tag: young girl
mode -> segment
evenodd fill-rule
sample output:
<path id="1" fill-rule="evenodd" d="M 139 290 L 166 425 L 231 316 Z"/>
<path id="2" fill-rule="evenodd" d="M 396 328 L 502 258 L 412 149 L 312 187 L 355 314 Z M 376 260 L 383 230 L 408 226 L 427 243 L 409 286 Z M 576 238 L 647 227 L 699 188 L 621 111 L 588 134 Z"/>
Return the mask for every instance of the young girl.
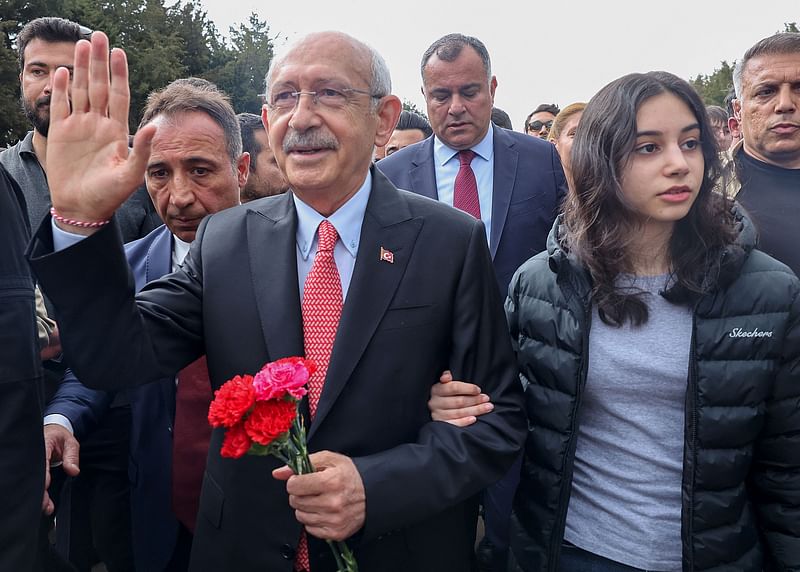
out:
<path id="1" fill-rule="evenodd" d="M 727 570 L 746 572 L 798 569 L 800 562 L 800 283 L 787 267 L 754 249 L 755 233 L 746 216 L 712 190 L 719 169 L 714 136 L 701 100 L 687 82 L 665 72 L 626 75 L 603 88 L 585 109 L 571 155 L 573 183 L 564 212 L 551 233 L 548 250 L 527 261 L 514 275 L 505 307 L 525 385 L 529 432 L 511 526 L 513 566 L 527 572 Z M 438 384 L 435 393 L 451 384 Z"/>

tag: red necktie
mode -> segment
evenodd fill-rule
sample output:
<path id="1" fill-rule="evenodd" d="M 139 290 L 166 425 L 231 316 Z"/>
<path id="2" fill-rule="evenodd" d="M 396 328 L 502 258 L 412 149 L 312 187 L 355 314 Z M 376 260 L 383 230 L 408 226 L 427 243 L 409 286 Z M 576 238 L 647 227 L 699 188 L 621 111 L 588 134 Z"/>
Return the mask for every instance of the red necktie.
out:
<path id="1" fill-rule="evenodd" d="M 303 295 L 302 310 L 305 353 L 305 358 L 316 361 L 317 369 L 308 382 L 309 391 L 308 400 L 311 419 L 315 416 L 318 402 L 321 395 L 341 314 L 343 301 L 341 281 L 334 257 L 334 249 L 339 234 L 330 222 L 323 220 L 318 227 L 318 247 L 312 267 L 306 278 Z M 295 565 L 296 570 L 310 570 L 307 540 L 306 534 L 302 533 L 298 547 Z"/>
<path id="2" fill-rule="evenodd" d="M 459 154 L 460 167 L 455 179 L 453 206 L 470 214 L 474 217 L 480 220 L 481 217 L 476 178 L 470 164 L 476 154 L 471 150 L 461 150 Z"/>
<path id="3" fill-rule="evenodd" d="M 208 410 L 213 396 L 210 386 L 206 360 L 204 355 L 179 372 L 176 399 L 176 408 L 173 435 L 172 484 L 172 499 L 173 509 L 178 519 L 193 533 L 195 526 L 199 503 L 199 498 L 208 451 L 211 429 L 207 420 Z"/>

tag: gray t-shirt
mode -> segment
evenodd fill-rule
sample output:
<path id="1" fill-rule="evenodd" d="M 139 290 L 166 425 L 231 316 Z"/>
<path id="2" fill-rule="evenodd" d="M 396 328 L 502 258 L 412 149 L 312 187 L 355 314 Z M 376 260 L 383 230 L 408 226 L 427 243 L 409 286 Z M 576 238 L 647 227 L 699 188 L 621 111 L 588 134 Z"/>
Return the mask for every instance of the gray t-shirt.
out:
<path id="1" fill-rule="evenodd" d="M 627 323 L 621 328 L 610 327 L 601 321 L 595 307 L 589 339 L 588 374 L 581 404 L 572 490 L 566 523 L 565 539 L 582 549 L 636 568 L 659 571 L 681 571 L 681 490 L 684 428 L 684 408 L 693 318 L 689 307 L 670 304 L 658 292 L 664 289 L 667 276 L 637 277 L 633 286 L 649 293 L 644 297 L 649 309 L 649 320 L 637 328 Z"/>

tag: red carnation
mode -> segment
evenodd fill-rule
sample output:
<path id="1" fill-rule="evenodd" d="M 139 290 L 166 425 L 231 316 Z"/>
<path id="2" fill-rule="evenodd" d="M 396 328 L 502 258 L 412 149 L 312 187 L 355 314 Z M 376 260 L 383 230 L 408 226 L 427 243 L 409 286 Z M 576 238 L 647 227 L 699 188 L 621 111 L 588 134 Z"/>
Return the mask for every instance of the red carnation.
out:
<path id="1" fill-rule="evenodd" d="M 240 423 L 228 428 L 225 434 L 220 452 L 221 457 L 235 458 L 239 458 L 245 455 L 250 448 L 252 443 L 246 431 L 243 423 Z"/>
<path id="2" fill-rule="evenodd" d="M 256 443 L 266 446 L 289 431 L 297 413 L 296 408 L 296 403 L 292 401 L 277 400 L 257 401 L 253 410 L 245 421 L 244 426 L 248 436 Z"/>
<path id="3" fill-rule="evenodd" d="M 215 397 L 210 406 L 208 417 L 209 423 L 214 427 L 232 427 L 238 423 L 255 402 L 255 391 L 253 387 L 253 376 L 249 375 L 241 376 L 237 375 L 221 386 L 215 393 Z"/>

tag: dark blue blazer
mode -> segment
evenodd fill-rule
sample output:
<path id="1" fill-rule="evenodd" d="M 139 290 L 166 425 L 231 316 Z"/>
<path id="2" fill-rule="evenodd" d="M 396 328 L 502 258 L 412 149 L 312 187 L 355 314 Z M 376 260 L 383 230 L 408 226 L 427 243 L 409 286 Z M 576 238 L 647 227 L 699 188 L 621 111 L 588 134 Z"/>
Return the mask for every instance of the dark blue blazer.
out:
<path id="1" fill-rule="evenodd" d="M 505 296 L 511 277 L 518 267 L 529 258 L 546 249 L 546 239 L 566 193 L 566 180 L 557 152 L 552 144 L 535 137 L 503 129 L 493 124 L 494 156 L 494 184 L 492 204 L 490 248 L 500 292 Z M 378 162 L 377 166 L 397 187 L 438 200 L 433 153 L 433 136 L 425 140 L 405 148 Z"/>
<path id="2" fill-rule="evenodd" d="M 157 382 L 126 390 L 131 404 L 131 424 L 129 468 L 133 546 L 136 569 L 144 571 L 163 570 L 173 553 L 179 526 L 171 507 L 171 477 L 172 435 L 175 405 L 175 378 L 168 378 Z M 113 400 L 115 393 L 90 389 L 81 384 L 72 372 L 68 372 L 46 410 L 46 414 L 58 413 L 68 418 L 72 424 L 77 438 L 81 440 L 92 431 Z M 131 267 L 137 292 L 147 283 L 171 272 L 172 236 L 167 227 L 162 225 L 144 237 L 125 246 L 126 256 Z"/>

